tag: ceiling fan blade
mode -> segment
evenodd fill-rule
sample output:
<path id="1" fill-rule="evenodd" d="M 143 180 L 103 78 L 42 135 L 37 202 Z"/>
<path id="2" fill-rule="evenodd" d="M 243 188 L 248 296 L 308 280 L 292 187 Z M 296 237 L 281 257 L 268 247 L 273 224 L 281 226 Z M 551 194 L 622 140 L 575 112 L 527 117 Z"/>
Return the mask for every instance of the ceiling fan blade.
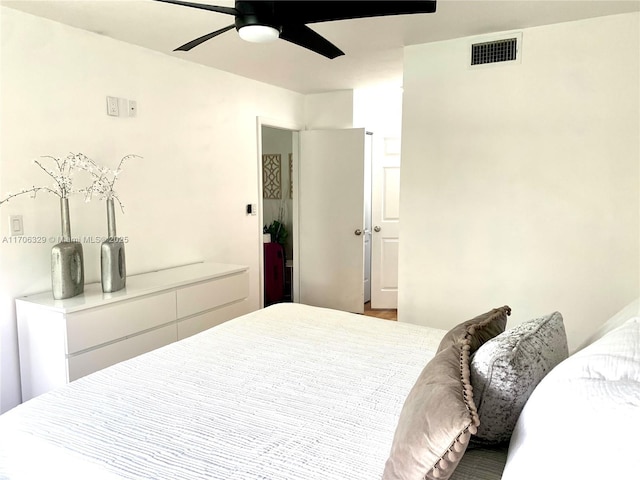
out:
<path id="1" fill-rule="evenodd" d="M 206 41 L 236 27 L 234 24 L 228 26 L 213 32 L 205 35 L 189 42 L 175 49 L 174 51 L 188 51 Z"/>
<path id="2" fill-rule="evenodd" d="M 382 1 L 365 1 L 359 0 L 327 1 L 305 0 L 301 1 L 291 0 L 280 1 L 273 1 L 275 13 L 287 23 L 310 23 L 380 16 L 426 13 L 432 13 L 436 11 L 436 0 Z"/>
<path id="3" fill-rule="evenodd" d="M 328 58 L 333 59 L 344 54 L 344 52 L 320 35 L 305 25 L 299 24 L 287 24 L 282 27 L 280 38 L 315 52 Z"/>
<path id="4" fill-rule="evenodd" d="M 176 0 L 155 0 L 160 2 L 195 8 L 217 12 L 236 16 L 239 12 L 235 8 L 203 4 Z"/>

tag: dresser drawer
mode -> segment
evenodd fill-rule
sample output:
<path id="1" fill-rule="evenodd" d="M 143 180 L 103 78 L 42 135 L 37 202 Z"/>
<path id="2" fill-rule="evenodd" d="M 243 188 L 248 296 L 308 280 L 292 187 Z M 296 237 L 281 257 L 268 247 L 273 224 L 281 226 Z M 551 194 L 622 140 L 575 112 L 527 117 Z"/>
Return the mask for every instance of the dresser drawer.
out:
<path id="1" fill-rule="evenodd" d="M 178 319 L 203 312 L 230 303 L 247 298 L 249 293 L 249 286 L 248 271 L 243 272 L 223 277 L 217 278 L 190 286 L 178 289 L 177 292 L 177 317 Z"/>
<path id="2" fill-rule="evenodd" d="M 242 315 L 248 313 L 249 309 L 248 301 L 244 300 L 239 302 L 216 309 L 178 321 L 178 340 L 183 339 Z"/>
<path id="3" fill-rule="evenodd" d="M 175 292 L 171 291 L 165 293 L 139 298 L 106 306 L 68 314 L 67 319 L 67 354 L 72 354 L 78 352 L 177 320 L 176 319 Z"/>
<path id="4" fill-rule="evenodd" d="M 111 344 L 73 356 L 68 359 L 68 380 L 72 381 L 112 365 L 169 344 L 175 342 L 177 338 L 176 327 L 175 323 L 169 325 L 127 338 L 116 343 Z"/>

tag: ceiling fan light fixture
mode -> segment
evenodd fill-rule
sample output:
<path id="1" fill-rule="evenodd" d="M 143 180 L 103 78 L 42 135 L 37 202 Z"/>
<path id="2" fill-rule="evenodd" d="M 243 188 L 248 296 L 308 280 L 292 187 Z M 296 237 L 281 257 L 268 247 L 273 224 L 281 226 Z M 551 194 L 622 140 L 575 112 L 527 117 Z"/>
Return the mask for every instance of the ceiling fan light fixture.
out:
<path id="1" fill-rule="evenodd" d="M 266 43 L 274 41 L 278 39 L 280 34 L 279 30 L 273 27 L 265 25 L 247 25 L 240 28 L 238 32 L 241 38 L 246 41 L 256 43 Z"/>
<path id="2" fill-rule="evenodd" d="M 260 43 L 272 42 L 279 38 L 287 42 L 294 44 L 330 59 L 334 59 L 345 53 L 327 39 L 306 25 L 308 24 L 361 18 L 436 12 L 436 0 L 382 1 L 344 1 L 272 0 L 235 0 L 234 7 L 212 5 L 181 0 L 155 0 L 161 2 L 216 12 L 234 17 L 234 23 L 193 40 L 176 49 L 180 51 L 187 51 L 234 28 L 238 31 L 239 36 L 246 41 Z"/>

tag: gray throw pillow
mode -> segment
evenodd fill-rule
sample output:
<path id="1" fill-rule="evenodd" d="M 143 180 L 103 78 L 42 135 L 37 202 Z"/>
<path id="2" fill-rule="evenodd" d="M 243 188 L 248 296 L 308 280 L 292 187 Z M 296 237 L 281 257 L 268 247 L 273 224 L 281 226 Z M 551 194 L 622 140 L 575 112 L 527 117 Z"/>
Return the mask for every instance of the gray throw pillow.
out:
<path id="1" fill-rule="evenodd" d="M 546 374 L 568 356 L 567 340 L 562 317 L 558 311 L 546 316 L 528 321 L 508 330 L 485 343 L 472 356 L 470 368 L 470 377 L 474 392 L 474 399 L 480 419 L 478 430 L 472 440 L 472 444 L 494 444 L 509 440 L 519 416 L 531 393 Z"/>
<path id="2" fill-rule="evenodd" d="M 474 403 L 469 376 L 470 356 L 483 342 L 504 330 L 510 309 L 506 306 L 491 311 L 452 329 L 452 334 L 441 344 L 437 353 L 425 367 L 409 393 L 402 409 L 383 476 L 383 480 L 419 480 L 449 479 L 466 450 L 471 434 L 475 433 L 479 420 Z"/>

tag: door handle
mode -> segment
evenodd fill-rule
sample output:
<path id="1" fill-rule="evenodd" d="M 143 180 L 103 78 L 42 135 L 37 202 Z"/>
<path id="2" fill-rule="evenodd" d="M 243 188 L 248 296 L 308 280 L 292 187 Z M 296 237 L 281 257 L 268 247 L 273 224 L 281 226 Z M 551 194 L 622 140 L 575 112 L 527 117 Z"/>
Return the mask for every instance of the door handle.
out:
<path id="1" fill-rule="evenodd" d="M 362 233 L 363 233 L 361 229 L 356 229 L 354 232 L 355 235 L 358 236 L 362 235 Z"/>
<path id="2" fill-rule="evenodd" d="M 379 226 L 374 226 L 374 230 L 375 232 L 379 232 L 381 231 L 381 227 Z"/>

